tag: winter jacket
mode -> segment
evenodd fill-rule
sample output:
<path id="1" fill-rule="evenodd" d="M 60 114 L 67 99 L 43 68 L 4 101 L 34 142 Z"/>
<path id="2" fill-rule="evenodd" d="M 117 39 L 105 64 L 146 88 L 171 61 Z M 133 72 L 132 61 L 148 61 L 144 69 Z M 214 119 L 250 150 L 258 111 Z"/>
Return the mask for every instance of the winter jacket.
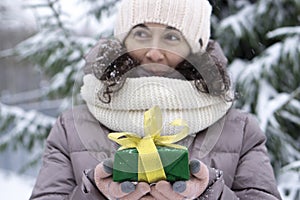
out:
<path id="1" fill-rule="evenodd" d="M 266 137 L 259 128 L 257 122 L 253 116 L 232 108 L 226 116 L 210 127 L 209 131 L 203 131 L 190 138 L 192 142 L 189 148 L 189 153 L 190 159 L 199 159 L 212 168 L 218 169 L 222 171 L 221 176 L 213 182 L 201 197 L 202 199 L 217 200 L 215 199 L 228 200 L 238 199 L 247 200 L 272 200 L 281 199 L 276 187 L 276 184 L 266 147 L 265 148 Z M 62 114 L 58 119 L 51 131 L 47 139 L 46 146 L 43 158 L 43 163 L 30 199 L 41 200 L 59 200 L 64 199 L 81 200 L 106 199 L 97 189 L 87 174 L 91 170 L 102 160 L 112 156 L 116 150 L 116 145 L 107 138 L 107 134 L 111 132 L 97 121 L 90 113 L 86 106 L 79 106 Z M 218 131 L 221 133 L 212 149 L 203 157 L 201 149 L 206 148 L 203 142 L 210 131 Z M 99 140 L 88 140 L 89 136 L 95 137 Z M 223 127 L 220 125 L 221 121 L 225 123 Z"/>

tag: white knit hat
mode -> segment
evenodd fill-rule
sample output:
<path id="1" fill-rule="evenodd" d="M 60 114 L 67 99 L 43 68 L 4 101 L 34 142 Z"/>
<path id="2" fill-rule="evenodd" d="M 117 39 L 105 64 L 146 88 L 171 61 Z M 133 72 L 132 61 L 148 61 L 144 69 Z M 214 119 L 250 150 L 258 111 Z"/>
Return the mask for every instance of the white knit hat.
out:
<path id="1" fill-rule="evenodd" d="M 138 24 L 147 23 L 158 23 L 173 27 L 181 31 L 191 48 L 193 53 L 206 49 L 210 36 L 210 20 L 212 8 L 208 0 L 123 0 L 120 8 L 115 27 L 114 34 L 121 42 L 123 42 L 131 29 Z M 200 44 L 200 38 L 202 41 L 202 47 Z"/>

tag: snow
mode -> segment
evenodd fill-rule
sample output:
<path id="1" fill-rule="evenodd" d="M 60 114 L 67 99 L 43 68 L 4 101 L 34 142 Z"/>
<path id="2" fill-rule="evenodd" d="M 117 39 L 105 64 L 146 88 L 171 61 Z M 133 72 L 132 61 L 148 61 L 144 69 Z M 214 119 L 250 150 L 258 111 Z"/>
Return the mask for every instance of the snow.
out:
<path id="1" fill-rule="evenodd" d="M 291 59 L 289 60 L 294 60 L 293 64 L 294 62 L 295 64 L 294 69 L 297 70 L 299 69 L 299 65 L 298 60 L 299 62 L 299 54 L 300 50 L 299 41 L 300 43 L 299 35 L 297 35 L 293 37 L 286 38 L 283 45 L 283 54 L 288 56 Z M 298 66 L 297 67 L 297 62 L 298 64 Z"/>
<path id="2" fill-rule="evenodd" d="M 260 125 L 262 129 L 262 130 L 266 131 L 269 120 L 275 128 L 279 125 L 277 122 L 274 117 L 274 113 L 279 110 L 285 105 L 291 101 L 293 97 L 293 94 L 282 93 L 276 94 L 276 92 L 269 83 L 268 83 L 264 80 L 263 79 L 260 83 L 260 88 L 258 94 L 259 94 L 258 99 L 258 101 L 256 109 L 257 114 L 260 121 Z M 283 117 L 288 117 L 289 120 L 293 120 L 299 124 L 299 118 L 295 116 L 293 118 L 292 115 L 287 112 L 283 112 L 281 113 Z"/>
<path id="3" fill-rule="evenodd" d="M 265 50 L 263 54 L 253 60 L 249 64 L 245 62 L 243 68 L 238 65 L 243 65 L 243 61 L 237 61 L 232 63 L 230 67 L 232 71 L 235 80 L 244 82 L 244 85 L 249 85 L 248 90 L 251 90 L 252 83 L 259 80 L 259 87 L 254 89 L 257 90 L 258 88 L 258 97 L 257 102 L 256 112 L 260 121 L 261 127 L 265 132 L 269 123 L 278 128 L 279 124 L 274 116 L 275 112 L 281 109 L 282 106 L 288 103 L 291 105 L 300 103 L 292 99 L 295 98 L 295 94 L 280 93 L 278 94 L 271 84 L 264 78 L 264 75 L 272 76 L 272 73 L 274 73 L 274 67 L 283 59 L 287 59 L 291 60 L 296 64 L 292 66 L 294 73 L 297 73 L 299 67 L 296 63 L 298 64 L 300 47 L 299 46 L 299 36 L 291 36 L 293 37 L 288 37 L 281 42 L 276 43 Z M 289 29 L 285 29 L 277 30 L 273 32 L 273 36 L 281 34 L 295 32 L 299 31 L 298 28 L 293 29 Z M 299 124 L 299 118 L 296 117 L 286 112 L 282 113 L 284 117 L 289 117 L 288 119 L 293 121 Z M 299 104 L 296 108 L 300 108 Z"/>
<path id="4" fill-rule="evenodd" d="M 63 71 L 59 73 L 58 73 L 53 77 L 51 86 L 51 90 L 55 90 L 61 87 L 63 87 L 67 84 L 65 84 L 68 79 L 68 77 L 72 71 L 72 66 L 65 66 Z"/>
<path id="5" fill-rule="evenodd" d="M 68 56 L 68 61 L 70 62 L 79 58 L 81 58 L 81 52 L 77 51 L 79 50 L 74 50 L 76 51 L 72 52 L 70 56 Z"/>
<path id="6" fill-rule="evenodd" d="M 295 171 L 288 171 L 286 172 L 282 172 L 284 173 L 280 174 L 278 182 L 279 182 L 278 188 L 283 200 L 296 200 L 297 196 L 297 192 L 300 193 L 300 180 L 299 173 Z M 298 195 L 299 197 L 299 194 Z"/>
<path id="7" fill-rule="evenodd" d="M 295 161 L 282 168 L 283 171 L 285 171 L 298 168 L 299 170 L 300 168 L 300 160 L 296 161 Z M 298 175 L 300 175 L 299 173 Z"/>
<path id="8" fill-rule="evenodd" d="M 255 6 L 254 5 L 251 5 L 244 7 L 241 11 L 234 15 L 228 17 L 223 20 L 220 25 L 221 26 L 221 30 L 225 30 L 225 29 L 230 27 L 234 33 L 235 35 L 235 37 L 240 38 L 243 36 L 243 28 L 249 30 L 247 31 L 252 31 L 253 29 L 253 23 L 255 10 Z"/>
<path id="9" fill-rule="evenodd" d="M 247 63 L 244 61 L 240 59 L 235 59 L 229 66 L 229 72 L 231 80 L 233 80 L 233 82 L 236 82 L 241 73 L 245 70 L 245 66 L 249 63 Z"/>
<path id="10" fill-rule="evenodd" d="M 277 106 L 276 102 L 272 104 L 272 107 L 270 103 L 270 98 L 272 98 L 276 92 L 270 84 L 264 80 L 263 79 L 260 83 L 260 85 L 258 95 L 258 99 L 256 109 L 257 114 L 260 121 L 260 125 L 263 131 L 266 131 L 267 125 L 270 118 L 277 109 L 276 104 Z"/>
<path id="11" fill-rule="evenodd" d="M 93 37 L 102 33 L 109 33 L 113 30 L 113 26 L 115 18 L 115 14 L 111 15 L 112 16 L 103 15 L 101 21 L 100 21 L 90 14 L 88 12 L 100 6 L 106 2 L 102 1 L 97 1 L 92 4 L 85 1 L 81 1 L 75 0 L 76 1 L 64 0 L 59 1 L 54 3 L 54 9 L 61 13 L 60 17 L 60 21 L 62 21 L 64 26 L 73 31 L 76 35 L 80 35 L 84 36 Z M 54 16 L 52 11 L 47 5 L 49 1 L 41 0 L 29 0 L 23 4 L 30 8 L 34 8 L 30 13 L 31 19 L 27 21 L 36 26 L 35 20 L 33 14 L 38 18 L 42 19 L 42 18 Z M 9 0 L 4 0 L 4 3 L 8 4 L 8 2 L 13 2 L 15 3 L 10 3 L 10 7 L 21 10 L 21 8 L 18 3 L 20 0 L 11 1 Z M 58 22 L 55 20 L 48 19 L 42 23 L 48 23 L 52 24 Z M 13 12 L 16 13 L 23 13 L 24 8 L 21 12 Z"/>
<path id="12" fill-rule="evenodd" d="M 271 39 L 272 38 L 274 38 L 280 36 L 293 35 L 298 34 L 299 36 L 300 32 L 300 26 L 295 26 L 297 27 L 285 27 L 276 29 L 272 31 L 267 34 L 267 37 Z"/>
<path id="13" fill-rule="evenodd" d="M 261 62 L 253 62 L 249 64 L 245 67 L 245 70 L 241 73 L 239 74 L 242 76 L 239 76 L 239 81 L 244 81 L 248 79 L 248 81 L 250 77 L 252 77 L 256 79 L 258 79 L 261 74 L 262 68 Z"/>
<path id="14" fill-rule="evenodd" d="M 37 124 L 41 126 L 45 126 L 46 127 L 51 126 L 55 123 L 56 119 L 56 118 L 51 117 L 38 112 L 38 111 L 33 110 L 31 111 L 26 111 L 22 109 L 19 107 L 14 106 L 10 106 L 0 103 L 0 107 L 1 115 L 4 116 L 9 116 L 11 115 L 16 117 L 19 118 L 25 119 L 26 121 L 30 121 L 34 118 L 37 120 L 36 123 Z"/>
<path id="15" fill-rule="evenodd" d="M 56 120 L 55 118 L 45 115 L 35 110 L 26 111 L 22 109 L 19 107 L 14 106 L 10 106 L 0 103 L 0 116 L 6 119 L 6 118 L 11 116 L 15 117 L 14 122 L 14 126 L 10 129 L 8 133 L 1 135 L 0 140 L 0 144 L 6 144 L 8 143 L 17 137 L 23 134 L 23 131 L 27 129 L 29 131 L 33 131 L 30 133 L 34 134 L 38 134 L 41 132 L 35 130 L 40 129 L 44 129 L 53 125 Z"/>
<path id="16" fill-rule="evenodd" d="M 290 103 L 290 105 L 294 107 L 296 109 L 300 110 L 300 101 L 294 100 L 293 99 Z"/>
<path id="17" fill-rule="evenodd" d="M 37 34 L 20 43 L 17 47 L 17 49 L 21 57 L 25 58 L 30 56 L 31 55 L 37 54 L 45 51 L 43 50 L 49 48 L 49 44 L 51 45 L 59 43 L 57 42 L 61 42 L 65 41 L 65 37 L 62 37 L 61 31 L 60 30 L 56 31 L 50 31 L 46 29 L 46 30 L 41 31 Z"/>
<path id="18" fill-rule="evenodd" d="M 103 13 L 101 17 L 101 22 L 97 21 L 98 25 L 99 26 L 93 26 L 94 30 L 93 32 L 95 33 L 96 31 L 97 35 L 99 35 L 107 37 L 108 36 L 111 34 L 114 26 L 117 12 L 117 10 L 120 5 L 120 1 L 111 0 L 108 0 L 104 1 L 97 1 L 92 4 L 89 4 L 89 8 L 88 9 L 90 13 L 93 12 L 95 12 L 95 9 L 99 9 L 101 6 L 103 9 L 103 4 L 114 4 L 112 9 L 109 14 Z M 86 16 L 86 13 L 85 15 L 82 16 Z M 89 19 L 84 18 L 87 20 Z"/>
<path id="19" fill-rule="evenodd" d="M 46 67 L 50 66 L 48 67 L 50 67 L 56 62 L 57 62 L 58 59 L 61 59 L 61 57 L 66 56 L 67 56 L 67 47 L 63 48 L 58 48 L 55 50 L 56 51 L 52 53 L 47 60 L 47 62 L 45 64 Z M 57 41 L 56 39 L 55 41 Z"/>
<path id="20" fill-rule="evenodd" d="M 272 66 L 277 65 L 279 61 L 282 54 L 281 49 L 282 51 L 282 44 L 280 43 L 276 43 L 265 50 L 265 55 L 262 60 L 264 62 L 260 63 L 264 65 L 261 66 L 264 66 L 266 70 L 271 71 Z"/>
<path id="21" fill-rule="evenodd" d="M 300 126 L 300 117 L 292 114 L 286 111 L 283 111 L 279 114 L 281 114 L 281 116 L 292 122 L 296 124 L 299 124 Z"/>
<path id="22" fill-rule="evenodd" d="M 257 7 L 256 10 L 257 8 L 256 12 L 260 14 L 263 14 L 267 12 L 269 6 L 268 5 L 267 6 L 268 2 L 262 1 L 263 2 L 259 2 Z"/>
<path id="23" fill-rule="evenodd" d="M 0 177 L 1 199 L 6 200 L 26 200 L 30 197 L 32 189 L 34 185 L 34 178 L 32 177 L 17 174 L 13 172 L 0 169 Z"/>
<path id="24" fill-rule="evenodd" d="M 20 0 L 12 0 L 14 1 L 8 0 L 1 0 L 0 5 L 0 7 L 4 7 L 6 9 L 1 10 L 0 15 L 1 20 L 0 21 L 0 29 L 4 27 L 7 29 L 11 29 L 13 30 L 18 29 L 19 31 L 21 26 L 24 30 L 30 30 L 35 28 L 36 26 L 35 19 L 33 13 L 28 9 L 23 9 L 22 6 L 24 6 L 24 2 Z"/>
<path id="25" fill-rule="evenodd" d="M 259 57 L 254 59 L 251 63 L 245 66 L 245 70 L 242 72 L 240 78 L 239 76 L 239 81 L 251 81 L 251 77 L 256 80 L 260 79 L 262 74 L 264 71 L 269 72 L 273 71 L 272 70 L 272 66 L 276 65 L 279 61 L 282 54 L 281 50 L 283 45 L 280 43 L 275 43 L 275 44 L 266 49 L 263 55 Z"/>

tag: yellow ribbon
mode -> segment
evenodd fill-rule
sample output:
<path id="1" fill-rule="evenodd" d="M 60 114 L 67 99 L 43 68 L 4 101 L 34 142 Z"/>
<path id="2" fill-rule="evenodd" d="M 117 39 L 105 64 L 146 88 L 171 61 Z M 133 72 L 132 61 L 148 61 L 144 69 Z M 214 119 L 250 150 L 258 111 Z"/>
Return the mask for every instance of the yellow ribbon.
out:
<path id="1" fill-rule="evenodd" d="M 115 133 L 109 133 L 108 138 L 114 141 L 121 145 L 120 150 L 131 148 L 136 148 L 139 154 L 138 167 L 138 181 L 145 181 L 149 183 L 155 182 L 159 180 L 165 180 L 166 176 L 164 171 L 160 157 L 157 150 L 156 145 L 183 149 L 184 147 L 180 145 L 172 144 L 179 141 L 187 136 L 189 131 L 189 128 L 187 124 L 184 120 L 178 119 L 171 122 L 171 125 L 176 126 L 183 126 L 183 129 L 178 133 L 173 135 L 165 136 L 160 135 L 162 127 L 162 114 L 160 108 L 157 106 L 155 106 L 144 113 L 144 131 L 145 135 L 143 138 L 134 133 L 127 132 Z"/>

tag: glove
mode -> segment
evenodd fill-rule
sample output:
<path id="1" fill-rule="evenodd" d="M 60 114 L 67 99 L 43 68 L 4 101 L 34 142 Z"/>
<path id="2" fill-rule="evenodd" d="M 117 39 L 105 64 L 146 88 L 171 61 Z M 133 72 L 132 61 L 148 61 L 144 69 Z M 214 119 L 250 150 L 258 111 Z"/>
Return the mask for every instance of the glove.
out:
<path id="1" fill-rule="evenodd" d="M 208 45 L 206 49 L 207 53 L 211 56 L 215 63 L 223 68 L 226 68 L 228 63 L 228 61 L 224 54 L 224 53 L 218 42 L 213 40 L 209 40 L 209 41 Z"/>
<path id="2" fill-rule="evenodd" d="M 176 181 L 173 185 L 173 187 L 169 182 L 162 180 L 164 181 L 159 181 L 155 186 L 151 186 L 151 190 L 150 193 L 155 199 L 166 200 L 175 200 L 190 199 L 194 199 L 200 196 L 206 189 L 208 185 L 209 181 L 209 171 L 206 165 L 200 161 L 196 160 L 192 160 L 190 163 L 191 178 L 187 181 Z"/>
<path id="3" fill-rule="evenodd" d="M 226 69 L 227 65 L 227 59 L 224 54 L 220 46 L 216 41 L 210 40 L 207 48 L 205 52 L 199 52 L 189 55 L 186 59 L 187 62 L 183 62 L 183 64 L 179 66 L 178 71 L 182 74 L 189 80 L 196 80 L 196 87 L 202 91 L 209 93 L 214 96 L 219 96 L 225 94 L 228 90 L 230 86 L 230 79 Z"/>
<path id="4" fill-rule="evenodd" d="M 97 165 L 94 171 L 94 178 L 96 185 L 100 192 L 104 195 L 109 199 L 131 200 L 144 199 L 152 199 L 152 197 L 148 195 L 149 196 L 145 196 L 149 191 L 150 193 L 150 188 L 149 184 L 144 182 L 140 182 L 135 185 L 134 183 L 128 181 L 120 183 L 112 181 L 112 165 L 113 163 L 111 159 L 107 159 Z"/>
<path id="5" fill-rule="evenodd" d="M 228 74 L 227 69 L 228 61 L 224 54 L 224 53 L 218 42 L 213 40 L 210 40 L 207 47 L 206 51 L 211 59 L 213 64 L 215 64 L 213 66 L 205 65 L 209 67 L 208 68 L 202 72 L 205 76 L 204 80 L 205 78 L 206 83 L 210 83 L 212 84 L 207 84 L 209 92 L 214 95 L 224 94 L 229 88 L 230 86 L 230 78 Z"/>
<path id="6" fill-rule="evenodd" d="M 84 73 L 86 74 L 93 73 L 99 80 L 112 81 L 119 78 L 125 73 L 131 69 L 138 65 L 138 62 L 134 59 L 130 57 L 125 46 L 116 39 L 100 39 L 97 43 L 89 52 L 85 57 L 86 64 L 84 68 Z"/>
<path id="7" fill-rule="evenodd" d="M 125 46 L 116 39 L 101 39 L 90 51 L 85 57 L 86 64 L 83 69 L 85 74 L 93 74 L 99 81 L 100 79 L 105 86 L 97 93 L 98 97 L 102 102 L 107 103 L 111 102 L 111 94 L 119 90 L 123 86 L 127 73 L 138 65 L 138 61 L 130 57 Z"/>

